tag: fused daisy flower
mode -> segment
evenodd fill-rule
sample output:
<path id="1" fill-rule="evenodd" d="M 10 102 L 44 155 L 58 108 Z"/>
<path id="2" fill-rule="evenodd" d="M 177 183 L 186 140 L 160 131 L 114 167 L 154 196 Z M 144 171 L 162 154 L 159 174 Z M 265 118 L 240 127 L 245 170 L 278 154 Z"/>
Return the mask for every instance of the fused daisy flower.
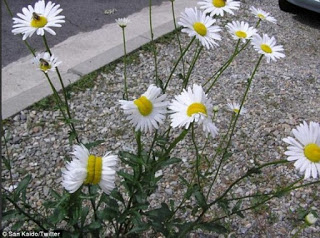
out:
<path id="1" fill-rule="evenodd" d="M 87 148 L 83 145 L 76 145 L 72 154 L 75 158 L 70 162 L 68 162 L 65 169 L 62 169 L 62 175 L 63 179 L 62 184 L 63 186 L 68 192 L 73 193 L 79 189 L 83 184 L 88 185 L 92 184 L 93 185 L 98 184 L 105 193 L 109 195 L 115 186 L 114 184 L 117 165 L 117 155 L 110 155 L 111 152 L 106 153 L 103 157 L 98 157 L 90 154 Z"/>
<path id="2" fill-rule="evenodd" d="M 249 24 L 242 21 L 242 22 L 237 21 L 233 21 L 233 22 L 227 24 L 226 26 L 233 39 L 237 40 L 241 39 L 243 42 L 248 39 L 251 39 L 253 35 L 255 35 L 257 32 L 258 31 L 254 28 L 249 26 Z"/>
<path id="3" fill-rule="evenodd" d="M 256 8 L 252 6 L 251 5 L 250 9 L 252 13 L 253 14 L 258 18 L 263 21 L 265 20 L 271 22 L 271 23 L 275 23 L 277 22 L 275 18 L 271 16 L 270 15 L 270 14 L 266 12 L 259 8 Z"/>
<path id="4" fill-rule="evenodd" d="M 200 9 L 204 10 L 205 15 L 206 14 L 209 13 L 212 18 L 215 14 L 216 15 L 224 16 L 224 11 L 233 15 L 233 10 L 238 10 L 240 6 L 240 3 L 236 1 L 232 0 L 204 0 L 197 3 L 200 5 Z"/>
<path id="5" fill-rule="evenodd" d="M 56 67 L 60 64 L 61 64 L 61 61 L 57 61 L 58 59 L 53 55 L 49 56 L 51 55 L 47 52 L 42 52 L 44 53 L 39 54 L 34 58 L 34 62 L 38 65 L 38 69 L 46 73 L 48 73 L 48 71 L 54 71 Z"/>
<path id="6" fill-rule="evenodd" d="M 115 20 L 118 25 L 123 28 L 127 26 L 127 24 L 131 22 L 128 18 L 119 18 Z"/>
<path id="7" fill-rule="evenodd" d="M 191 37 L 195 36 L 200 41 L 202 45 L 209 49 L 216 45 L 217 46 L 216 40 L 221 40 L 221 36 L 217 32 L 221 31 L 220 27 L 213 25 L 216 21 L 201 11 L 196 8 L 186 8 L 184 13 L 181 14 L 180 20 L 178 24 L 184 27 L 181 31 L 187 33 Z"/>
<path id="8" fill-rule="evenodd" d="M 206 95 L 201 86 L 194 84 L 192 89 L 188 86 L 188 90 L 184 90 L 180 95 L 176 96 L 169 106 L 172 114 L 170 116 L 172 121 L 170 125 L 174 128 L 179 127 L 183 127 L 188 128 L 192 122 L 195 122 L 203 125 L 203 129 L 207 137 L 210 132 L 212 137 L 215 137 L 218 132 L 218 129 L 212 121 L 212 117 L 213 107 L 210 99 L 208 99 Z"/>
<path id="9" fill-rule="evenodd" d="M 270 38 L 267 34 L 263 34 L 262 38 L 261 36 L 257 34 L 255 35 L 254 35 L 251 42 L 254 48 L 258 53 L 263 54 L 266 58 L 268 63 L 270 63 L 271 60 L 276 61 L 280 58 L 284 58 L 285 56 L 286 55 L 280 52 L 284 50 L 282 45 L 276 45 L 276 41 L 274 37 L 272 37 Z"/>
<path id="10" fill-rule="evenodd" d="M 39 0 L 41 1 L 36 2 L 33 8 L 30 4 L 27 8 L 23 8 L 22 11 L 24 13 L 19 13 L 16 15 L 20 18 L 13 18 L 13 28 L 12 33 L 17 34 L 23 34 L 23 40 L 26 40 L 27 37 L 31 37 L 35 32 L 39 35 L 44 35 L 46 31 L 53 35 L 57 34 L 50 28 L 55 27 L 61 27 L 61 23 L 65 23 L 64 16 L 58 14 L 62 12 L 60 5 L 56 5 L 50 1 L 46 5 L 44 0 Z"/>
<path id="11" fill-rule="evenodd" d="M 239 112 L 240 110 L 240 114 L 240 115 L 244 115 L 247 111 L 248 110 L 243 107 L 241 108 L 241 112 L 240 109 L 240 104 L 235 102 L 231 102 L 227 104 L 228 108 L 233 112 L 236 114 L 238 114 Z"/>
<path id="12" fill-rule="evenodd" d="M 150 85 L 145 93 L 138 98 L 133 101 L 120 100 L 121 107 L 124 111 L 124 113 L 128 115 L 127 118 L 134 126 L 136 131 L 140 130 L 143 132 L 152 132 L 154 128 L 158 129 L 159 124 L 163 124 L 165 117 L 166 112 L 167 114 L 167 108 L 168 102 L 164 100 L 166 99 L 166 94 L 161 95 L 161 89 L 153 85 Z"/>
<path id="13" fill-rule="evenodd" d="M 283 141 L 289 144 L 285 153 L 288 157 L 288 161 L 296 161 L 294 165 L 301 173 L 305 172 L 305 179 L 312 177 L 314 178 L 320 177 L 320 124 L 313 122 L 309 122 L 309 126 L 305 121 L 296 127 L 298 128 L 291 130 L 295 138 L 291 137 L 284 138 Z"/>

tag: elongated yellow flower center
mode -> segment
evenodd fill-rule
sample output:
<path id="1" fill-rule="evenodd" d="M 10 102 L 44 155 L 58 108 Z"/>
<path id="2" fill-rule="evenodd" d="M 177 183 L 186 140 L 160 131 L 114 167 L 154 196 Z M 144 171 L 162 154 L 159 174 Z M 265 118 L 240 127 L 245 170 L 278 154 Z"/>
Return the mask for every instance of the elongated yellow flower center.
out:
<path id="1" fill-rule="evenodd" d="M 233 110 L 237 115 L 239 113 L 239 109 L 235 108 Z"/>
<path id="2" fill-rule="evenodd" d="M 199 35 L 204 36 L 207 34 L 207 29 L 205 25 L 203 23 L 199 22 L 195 22 L 193 25 L 194 30 L 199 34 Z"/>
<path id="3" fill-rule="evenodd" d="M 87 176 L 85 182 L 84 180 L 84 184 L 94 184 L 94 185 L 99 183 L 101 179 L 102 167 L 102 158 L 100 157 L 95 157 L 94 155 L 90 155 L 88 159 L 87 172 Z"/>
<path id="4" fill-rule="evenodd" d="M 190 105 L 187 110 L 187 114 L 190 118 L 193 114 L 197 114 L 199 113 L 203 114 L 207 116 L 207 111 L 206 106 L 201 103 L 194 103 Z"/>
<path id="5" fill-rule="evenodd" d="M 212 3 L 215 7 L 220 8 L 225 6 L 226 4 L 226 0 L 213 0 Z"/>
<path id="6" fill-rule="evenodd" d="M 311 161 L 311 162 L 318 163 L 320 162 L 320 148 L 317 144 L 313 143 L 311 143 L 309 144 L 304 147 L 304 154 L 307 158 L 307 159 Z"/>
<path id="7" fill-rule="evenodd" d="M 258 17 L 263 20 L 264 18 L 265 20 L 265 16 L 262 14 L 261 13 L 257 14 Z"/>
<path id="8" fill-rule="evenodd" d="M 246 38 L 247 37 L 247 33 L 243 31 L 236 31 L 235 34 L 237 37 L 242 38 Z"/>
<path id="9" fill-rule="evenodd" d="M 139 111 L 141 115 L 146 116 L 147 116 L 151 113 L 153 109 L 153 105 L 151 101 L 146 98 L 145 96 L 141 96 L 141 97 L 135 100 L 134 99 L 134 104 L 137 106 Z"/>
<path id="10" fill-rule="evenodd" d="M 261 44 L 261 49 L 266 53 L 272 53 L 272 49 L 270 48 L 271 47 L 265 44 Z"/>
<path id="11" fill-rule="evenodd" d="M 39 28 L 44 27 L 47 23 L 48 22 L 46 17 L 38 15 L 37 13 L 33 13 L 32 19 L 30 25 L 31 23 L 31 26 L 35 28 Z"/>

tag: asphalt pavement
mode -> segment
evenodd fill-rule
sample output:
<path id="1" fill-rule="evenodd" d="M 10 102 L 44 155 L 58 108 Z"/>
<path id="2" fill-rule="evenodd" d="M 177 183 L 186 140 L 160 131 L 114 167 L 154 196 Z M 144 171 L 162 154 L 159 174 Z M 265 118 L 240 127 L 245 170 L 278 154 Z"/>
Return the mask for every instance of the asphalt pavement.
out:
<path id="1" fill-rule="evenodd" d="M 96 30 L 107 24 L 114 22 L 118 18 L 126 17 L 150 5 L 148 0 L 75 0 L 73 1 L 52 1 L 61 5 L 63 12 L 60 14 L 66 16 L 66 21 L 62 28 L 53 28 L 58 35 L 48 37 L 48 42 L 51 47 L 65 40 L 69 37 L 77 34 L 81 32 L 88 32 Z M 18 35 L 14 35 L 11 33 L 12 27 L 12 19 L 5 6 L 3 1 L 1 1 L 1 5 L 2 42 L 1 49 L 2 67 L 7 65 L 30 53 L 21 40 L 22 36 Z M 27 0 L 7 0 L 10 8 L 14 16 L 18 13 L 22 12 L 22 8 L 33 4 L 39 0 L 25 1 Z M 32 37 L 27 39 L 33 47 L 40 51 L 44 49 L 43 43 L 41 37 Z M 165 0 L 152 0 L 152 6 L 158 6 Z"/>

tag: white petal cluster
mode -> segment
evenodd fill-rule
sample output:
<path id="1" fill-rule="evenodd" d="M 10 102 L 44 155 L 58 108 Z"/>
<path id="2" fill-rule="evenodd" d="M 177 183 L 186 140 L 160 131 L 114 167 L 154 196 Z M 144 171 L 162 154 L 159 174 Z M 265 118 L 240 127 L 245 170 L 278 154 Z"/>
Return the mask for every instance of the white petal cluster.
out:
<path id="1" fill-rule="evenodd" d="M 61 64 L 61 63 L 62 62 L 57 60 L 59 59 L 52 54 L 50 57 L 50 54 L 48 52 L 44 52 L 39 54 L 34 58 L 34 62 L 38 65 L 38 69 L 46 73 L 48 73 L 48 71 L 54 71 L 57 66 Z"/>

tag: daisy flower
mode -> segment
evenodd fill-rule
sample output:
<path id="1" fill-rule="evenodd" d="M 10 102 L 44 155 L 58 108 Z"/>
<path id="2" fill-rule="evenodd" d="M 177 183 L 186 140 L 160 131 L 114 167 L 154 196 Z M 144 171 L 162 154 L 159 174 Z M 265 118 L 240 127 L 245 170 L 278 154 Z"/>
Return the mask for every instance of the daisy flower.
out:
<path id="1" fill-rule="evenodd" d="M 239 112 L 240 110 L 240 114 L 240 115 L 244 115 L 247 111 L 248 110 L 243 107 L 241 108 L 241 112 L 240 109 L 240 104 L 235 102 L 229 102 L 231 103 L 227 103 L 227 105 L 230 110 L 231 111 L 235 113 L 236 114 L 238 114 Z"/>
<path id="2" fill-rule="evenodd" d="M 181 31 L 187 33 L 191 37 L 195 36 L 201 43 L 204 46 L 208 49 L 212 48 L 214 45 L 218 45 L 215 40 L 221 40 L 221 36 L 217 32 L 221 31 L 220 27 L 213 25 L 216 21 L 201 11 L 196 8 L 186 8 L 184 13 L 181 14 L 180 20 L 178 24 L 184 27 Z"/>
<path id="3" fill-rule="evenodd" d="M 128 18 L 119 18 L 115 20 L 118 25 L 123 28 L 127 26 L 127 24 L 131 22 Z"/>
<path id="4" fill-rule="evenodd" d="M 270 63 L 271 60 L 277 61 L 277 59 L 286 57 L 285 56 L 285 54 L 281 53 L 280 52 L 284 50 L 282 45 L 276 45 L 276 41 L 274 37 L 272 37 L 270 38 L 267 34 L 263 34 L 262 38 L 261 36 L 257 34 L 255 35 L 254 35 L 251 42 L 255 50 L 259 53 L 265 55 L 268 63 Z"/>
<path id="5" fill-rule="evenodd" d="M 34 58 L 34 62 L 38 65 L 39 68 L 38 69 L 46 73 L 48 73 L 48 71 L 54 71 L 56 67 L 60 64 L 61 64 L 61 61 L 57 62 L 58 58 L 53 55 L 49 56 L 51 55 L 47 52 L 42 52 L 44 53 L 39 54 Z"/>
<path id="6" fill-rule="evenodd" d="M 212 18 L 215 14 L 216 15 L 224 16 L 224 11 L 233 15 L 233 10 L 238 10 L 240 6 L 240 3 L 236 1 L 232 0 L 204 0 L 197 3 L 200 5 L 200 9 L 204 9 L 204 13 L 206 14 L 209 13 Z"/>
<path id="7" fill-rule="evenodd" d="M 319 219 L 312 213 L 310 213 L 306 215 L 305 218 L 305 222 L 310 226 L 314 225 L 317 221 Z"/>
<path id="8" fill-rule="evenodd" d="M 138 98 L 133 101 L 120 100 L 121 107 L 124 111 L 124 113 L 128 115 L 127 118 L 134 126 L 136 131 L 140 130 L 144 132 L 152 132 L 154 128 L 158 129 L 158 125 L 163 124 L 165 117 L 166 112 L 167 114 L 167 109 L 168 102 L 164 100 L 166 99 L 166 94 L 161 95 L 161 89 L 153 85 L 150 85 L 145 93 Z"/>
<path id="9" fill-rule="evenodd" d="M 176 96 L 169 106 L 172 114 L 170 116 L 172 121 L 170 125 L 174 128 L 179 127 L 183 127 L 188 128 L 192 122 L 195 122 L 203 125 L 203 130 L 206 134 L 207 137 L 210 132 L 212 137 L 215 137 L 218 132 L 218 130 L 214 123 L 211 121 L 212 115 L 213 107 L 210 99 L 207 99 L 207 96 L 203 90 L 201 86 L 194 84 L 192 89 L 188 86 L 188 90 L 184 90 L 180 95 Z"/>
<path id="10" fill-rule="evenodd" d="M 255 28 L 251 27 L 249 27 L 249 24 L 245 22 L 234 21 L 232 22 L 227 24 L 226 26 L 233 39 L 237 40 L 241 39 L 243 42 L 248 39 L 251 39 L 253 35 L 254 35 L 258 32 L 257 31 Z"/>
<path id="11" fill-rule="evenodd" d="M 117 163 L 117 155 L 110 155 L 111 152 L 106 153 L 103 157 L 97 157 L 90 154 L 87 148 L 83 145 L 76 145 L 72 154 L 75 158 L 70 162 L 68 162 L 65 169 L 62 169 L 62 175 L 63 179 L 62 184 L 63 186 L 68 192 L 73 193 L 79 189 L 83 184 L 94 184 L 92 185 L 98 184 L 105 193 L 108 194 L 114 189 L 115 185 L 114 185 Z"/>
<path id="12" fill-rule="evenodd" d="M 266 12 L 259 8 L 256 8 L 252 6 L 251 5 L 250 9 L 252 13 L 253 14 L 258 18 L 263 21 L 265 20 L 270 22 L 272 23 L 276 23 L 277 21 L 274 17 L 270 16 L 270 14 Z"/>
<path id="13" fill-rule="evenodd" d="M 296 127 L 298 128 L 292 130 L 292 132 L 295 137 L 296 138 L 290 137 L 285 138 L 282 140 L 290 145 L 285 153 L 288 157 L 288 161 L 296 161 L 294 165 L 301 173 L 305 172 L 305 179 L 309 179 L 311 175 L 314 178 L 320 177 L 320 127 L 319 123 L 311 122 L 310 121 L 309 126 L 305 121 Z"/>
<path id="14" fill-rule="evenodd" d="M 31 37 L 35 32 L 39 35 L 44 35 L 46 31 L 53 35 L 57 35 L 50 27 L 61 27 L 61 23 L 65 23 L 64 16 L 58 14 L 62 12 L 60 5 L 56 5 L 50 1 L 46 5 L 44 0 L 39 0 L 41 1 L 36 2 L 34 8 L 30 5 L 26 8 L 22 9 L 23 14 L 18 12 L 17 16 L 20 18 L 13 18 L 13 28 L 12 33 L 17 34 L 23 34 L 23 40 L 26 40 L 27 37 Z"/>

